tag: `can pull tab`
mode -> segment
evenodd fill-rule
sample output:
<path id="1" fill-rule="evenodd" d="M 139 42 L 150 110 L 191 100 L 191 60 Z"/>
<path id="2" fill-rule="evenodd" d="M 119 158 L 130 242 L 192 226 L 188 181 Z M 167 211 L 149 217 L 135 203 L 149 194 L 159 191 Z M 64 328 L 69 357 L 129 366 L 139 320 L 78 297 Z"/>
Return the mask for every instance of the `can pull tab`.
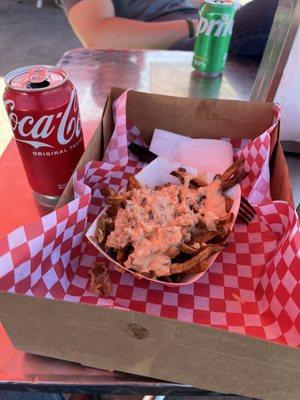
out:
<path id="1" fill-rule="evenodd" d="M 37 88 L 43 88 L 49 86 L 50 84 L 49 80 L 47 80 L 48 76 L 48 72 L 46 67 L 42 66 L 38 68 L 34 68 L 30 69 L 28 77 L 28 83 L 27 87 L 32 89 Z"/>

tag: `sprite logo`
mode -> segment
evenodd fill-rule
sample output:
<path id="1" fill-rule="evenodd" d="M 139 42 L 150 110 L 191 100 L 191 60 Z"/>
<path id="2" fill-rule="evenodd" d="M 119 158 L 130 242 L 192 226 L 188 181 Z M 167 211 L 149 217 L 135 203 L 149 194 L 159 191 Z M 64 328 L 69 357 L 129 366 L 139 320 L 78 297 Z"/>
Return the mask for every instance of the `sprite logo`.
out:
<path id="1" fill-rule="evenodd" d="M 231 36 L 234 22 L 234 20 L 231 16 L 224 14 L 226 15 L 222 15 L 221 19 L 215 20 L 216 19 L 209 20 L 206 18 L 202 16 L 200 17 L 197 35 L 202 34 L 206 35 L 207 36 L 213 35 L 215 37 L 220 37 Z"/>

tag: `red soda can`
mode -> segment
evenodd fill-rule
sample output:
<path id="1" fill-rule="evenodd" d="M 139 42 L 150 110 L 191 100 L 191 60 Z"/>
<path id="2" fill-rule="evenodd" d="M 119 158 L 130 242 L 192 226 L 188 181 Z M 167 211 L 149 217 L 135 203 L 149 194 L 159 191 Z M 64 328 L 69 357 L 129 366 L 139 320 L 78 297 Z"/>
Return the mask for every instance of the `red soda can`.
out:
<path id="1" fill-rule="evenodd" d="M 5 106 L 19 150 L 29 183 L 34 192 L 35 199 L 43 205 L 52 206 L 57 202 L 84 151 L 84 145 L 76 90 L 63 69 L 53 66 L 35 65 L 16 69 L 5 76 L 6 86 L 3 97 Z"/>

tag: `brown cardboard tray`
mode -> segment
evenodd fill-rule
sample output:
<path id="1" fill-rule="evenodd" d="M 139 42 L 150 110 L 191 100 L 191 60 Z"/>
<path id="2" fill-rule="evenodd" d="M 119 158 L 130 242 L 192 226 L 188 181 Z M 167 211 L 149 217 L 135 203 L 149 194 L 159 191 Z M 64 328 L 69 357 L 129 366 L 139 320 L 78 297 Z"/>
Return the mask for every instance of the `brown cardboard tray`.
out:
<path id="1" fill-rule="evenodd" d="M 54 300 L 50 300 L 0 292 L 0 318 L 14 346 L 27 352 L 78 362 L 84 365 L 110 370 L 115 370 L 192 385 L 204 389 L 227 393 L 233 393 L 262 399 L 277 400 L 298 400 L 300 395 L 300 350 L 221 330 L 148 315 L 141 313 Z M 134 92 L 129 92 L 127 105 L 128 119 L 140 128 L 145 140 L 149 143 L 154 127 L 185 134 L 192 137 L 199 137 L 199 132 L 205 132 L 205 137 L 217 137 L 216 131 L 223 137 L 245 137 L 254 138 L 271 126 L 273 119 L 273 105 L 269 103 L 260 103 L 218 100 L 187 99 Z M 123 90 L 113 88 L 108 97 L 101 122 L 80 162 L 78 167 L 91 160 L 100 160 L 113 132 L 112 103 Z M 273 199 L 282 199 L 292 203 L 291 189 L 286 164 L 278 138 L 278 130 L 272 138 L 272 153 L 270 161 L 271 179 L 271 190 Z M 72 199 L 72 185 L 70 181 L 58 205 L 62 205 Z"/>

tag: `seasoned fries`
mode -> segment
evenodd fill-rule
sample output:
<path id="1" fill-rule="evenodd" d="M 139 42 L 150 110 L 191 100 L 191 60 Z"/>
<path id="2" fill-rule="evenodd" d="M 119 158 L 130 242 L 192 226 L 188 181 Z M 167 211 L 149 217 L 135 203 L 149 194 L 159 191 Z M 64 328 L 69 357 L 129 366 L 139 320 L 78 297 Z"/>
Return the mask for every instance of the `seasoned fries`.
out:
<path id="1" fill-rule="evenodd" d="M 248 174 L 243 170 L 244 160 L 238 160 L 221 175 L 216 175 L 211 183 L 207 184 L 197 177 L 191 175 L 182 167 L 170 174 L 178 178 L 180 184 L 176 185 L 169 183 L 150 189 L 146 186 L 140 184 L 134 176 L 130 177 L 128 184 L 127 191 L 118 193 L 112 189 L 106 188 L 100 189 L 106 200 L 107 207 L 106 213 L 99 217 L 95 235 L 98 243 L 104 251 L 125 268 L 148 278 L 161 280 L 167 282 L 179 282 L 185 274 L 195 274 L 205 271 L 210 264 L 209 260 L 212 255 L 219 252 L 223 249 L 225 240 L 229 234 L 234 215 L 231 211 L 234 202 L 225 192 L 243 179 Z"/>
<path id="2" fill-rule="evenodd" d="M 177 263 L 171 264 L 171 268 L 170 269 L 172 274 L 177 274 L 185 272 L 190 272 L 190 270 L 194 268 L 198 265 L 199 265 L 212 255 L 215 253 L 219 252 L 223 247 L 224 246 L 220 245 L 214 244 L 216 245 L 206 245 L 201 248 L 197 255 L 196 255 L 190 259 L 185 262 L 181 263 Z"/>
<path id="3" fill-rule="evenodd" d="M 110 277 L 106 266 L 102 263 L 98 263 L 91 267 L 88 272 L 90 276 L 90 287 L 91 289 L 94 293 L 102 295 L 103 297 L 107 297 L 111 291 L 112 285 Z"/>

